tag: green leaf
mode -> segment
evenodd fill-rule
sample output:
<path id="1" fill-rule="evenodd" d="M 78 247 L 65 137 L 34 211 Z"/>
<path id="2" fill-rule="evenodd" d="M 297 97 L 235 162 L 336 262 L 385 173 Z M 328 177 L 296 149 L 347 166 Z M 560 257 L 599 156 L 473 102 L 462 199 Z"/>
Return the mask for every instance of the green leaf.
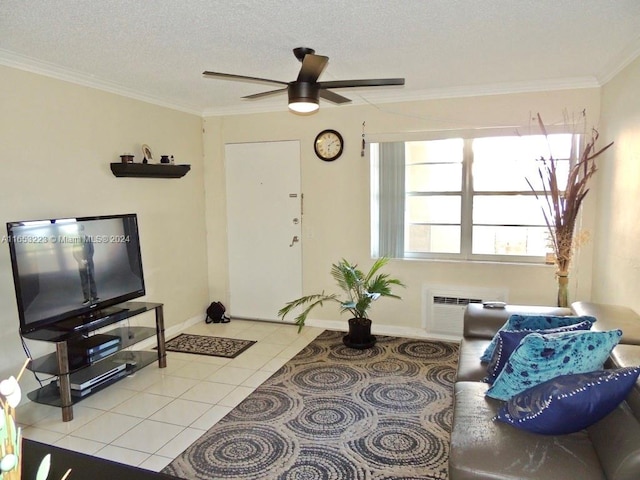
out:
<path id="1" fill-rule="evenodd" d="M 43 459 L 40 464 L 37 471 L 35 480 L 46 480 L 48 476 L 50 468 L 51 460 L 51 454 L 47 454 Z"/>
<path id="2" fill-rule="evenodd" d="M 401 298 L 392 292 L 392 286 L 405 286 L 401 281 L 385 273 L 378 273 L 388 262 L 388 258 L 382 257 L 375 261 L 366 274 L 355 265 L 343 258 L 340 262 L 333 264 L 331 268 L 331 275 L 346 297 L 341 300 L 337 294 L 328 295 L 324 293 L 305 296 L 287 303 L 277 314 L 284 319 L 292 310 L 304 306 L 305 308 L 295 319 L 300 331 L 312 309 L 318 306 L 322 306 L 324 301 L 330 301 L 338 303 L 340 308 L 340 313 L 348 312 L 355 318 L 368 318 L 368 311 L 371 306 L 372 302 L 382 297 L 389 297 L 399 299 Z"/>

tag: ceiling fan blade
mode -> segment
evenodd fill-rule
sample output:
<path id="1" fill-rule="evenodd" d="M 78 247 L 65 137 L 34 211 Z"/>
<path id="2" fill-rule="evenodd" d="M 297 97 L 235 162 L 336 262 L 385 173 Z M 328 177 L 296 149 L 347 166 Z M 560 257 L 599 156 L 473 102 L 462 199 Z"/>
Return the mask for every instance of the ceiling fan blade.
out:
<path id="1" fill-rule="evenodd" d="M 385 79 L 373 79 L 351 80 L 341 80 L 335 81 L 319 82 L 320 89 L 333 88 L 362 87 L 388 86 L 395 85 L 404 85 L 405 81 L 405 78 L 389 78 Z"/>
<path id="2" fill-rule="evenodd" d="M 315 83 L 325 68 L 328 62 L 328 57 L 312 54 L 305 54 L 297 80 L 300 82 Z"/>
<path id="3" fill-rule="evenodd" d="M 248 99 L 256 99 L 287 91 L 286 87 L 282 89 L 272 90 L 250 95 L 244 96 L 241 98 Z"/>
<path id="4" fill-rule="evenodd" d="M 351 100 L 345 97 L 325 89 L 321 89 L 319 92 L 319 96 L 324 99 L 336 104 L 340 104 L 347 103 L 351 102 Z"/>
<path id="5" fill-rule="evenodd" d="M 204 71 L 203 75 L 211 77 L 217 77 L 225 79 L 244 81 L 251 82 L 255 82 L 275 84 L 288 85 L 288 82 L 284 82 L 282 81 L 249 76 L 239 75 L 208 71 Z"/>

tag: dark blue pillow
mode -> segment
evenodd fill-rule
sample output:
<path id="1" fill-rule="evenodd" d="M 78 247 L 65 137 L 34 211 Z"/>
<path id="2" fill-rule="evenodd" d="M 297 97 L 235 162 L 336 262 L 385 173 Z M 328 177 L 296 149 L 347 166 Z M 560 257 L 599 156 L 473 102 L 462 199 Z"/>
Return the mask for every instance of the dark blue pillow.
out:
<path id="1" fill-rule="evenodd" d="M 602 332 L 580 331 L 542 335 L 534 332 L 524 337 L 511 355 L 502 371 L 495 380 L 492 386 L 486 392 L 487 396 L 501 400 L 508 400 L 517 394 L 529 388 L 561 375 L 584 373 L 602 369 L 605 362 L 614 346 L 618 343 L 622 335 L 621 329 Z"/>
<path id="2" fill-rule="evenodd" d="M 483 379 L 487 383 L 493 383 L 503 369 L 514 350 L 517 348 L 523 338 L 533 332 L 525 330 L 517 331 L 499 331 L 496 346 L 491 360 L 487 368 L 487 376 Z M 590 329 L 592 325 L 592 321 L 584 321 L 577 324 L 545 330 L 537 330 L 536 333 L 542 334 L 559 333 Z"/>
<path id="3" fill-rule="evenodd" d="M 627 396 L 637 380 L 640 373 L 640 367 L 629 367 L 620 369 L 596 371 L 587 373 L 559 376 L 527 390 L 515 396 L 501 407 L 496 419 L 532 433 L 548 435 L 562 435 L 579 431 L 599 421 L 616 408 Z"/>
<path id="4" fill-rule="evenodd" d="M 597 319 L 592 316 L 563 316 L 541 315 L 512 314 L 499 331 L 530 331 L 544 330 L 566 326 L 588 321 L 594 323 Z M 497 334 L 496 334 L 481 357 L 481 362 L 485 363 L 491 361 L 497 340 Z"/>

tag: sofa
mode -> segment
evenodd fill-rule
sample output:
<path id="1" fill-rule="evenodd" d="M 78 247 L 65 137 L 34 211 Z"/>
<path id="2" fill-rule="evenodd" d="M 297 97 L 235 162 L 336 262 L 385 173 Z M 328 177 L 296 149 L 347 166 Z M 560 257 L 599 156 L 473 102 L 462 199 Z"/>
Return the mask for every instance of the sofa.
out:
<path id="1" fill-rule="evenodd" d="M 482 381 L 486 375 L 487 365 L 480 362 L 480 357 L 496 333 L 512 314 L 555 315 L 589 315 L 597 319 L 590 330 L 605 331 L 619 328 L 624 333 L 609 356 L 604 368 L 631 367 L 640 365 L 640 317 L 632 310 L 625 307 L 576 301 L 570 308 L 542 307 L 508 305 L 503 308 L 488 308 L 480 304 L 471 304 L 466 308 L 457 377 L 454 387 L 454 402 L 449 469 L 449 480 L 488 479 L 592 480 L 640 480 L 640 379 L 632 388 L 625 400 L 603 419 L 577 432 L 560 435 L 546 435 L 534 433 L 494 420 L 504 402 L 484 396 L 490 385 Z"/>

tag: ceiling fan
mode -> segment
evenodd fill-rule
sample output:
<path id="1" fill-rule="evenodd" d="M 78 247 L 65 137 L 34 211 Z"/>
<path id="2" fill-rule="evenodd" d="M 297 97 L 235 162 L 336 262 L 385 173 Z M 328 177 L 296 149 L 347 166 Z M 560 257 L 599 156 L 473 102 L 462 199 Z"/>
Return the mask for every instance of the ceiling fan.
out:
<path id="1" fill-rule="evenodd" d="M 263 92 L 242 97 L 248 99 L 256 99 L 287 91 L 289 99 L 289 108 L 296 113 L 311 113 L 319 109 L 319 97 L 336 104 L 348 103 L 352 100 L 327 89 L 355 87 L 368 87 L 398 85 L 404 85 L 404 78 L 369 79 L 353 80 L 344 80 L 320 82 L 317 81 L 324 70 L 329 60 L 327 56 L 316 55 L 314 49 L 303 47 L 293 49 L 294 56 L 303 64 L 296 80 L 290 82 L 240 75 L 208 71 L 202 72 L 205 76 L 252 82 L 284 85 L 283 88 Z"/>

